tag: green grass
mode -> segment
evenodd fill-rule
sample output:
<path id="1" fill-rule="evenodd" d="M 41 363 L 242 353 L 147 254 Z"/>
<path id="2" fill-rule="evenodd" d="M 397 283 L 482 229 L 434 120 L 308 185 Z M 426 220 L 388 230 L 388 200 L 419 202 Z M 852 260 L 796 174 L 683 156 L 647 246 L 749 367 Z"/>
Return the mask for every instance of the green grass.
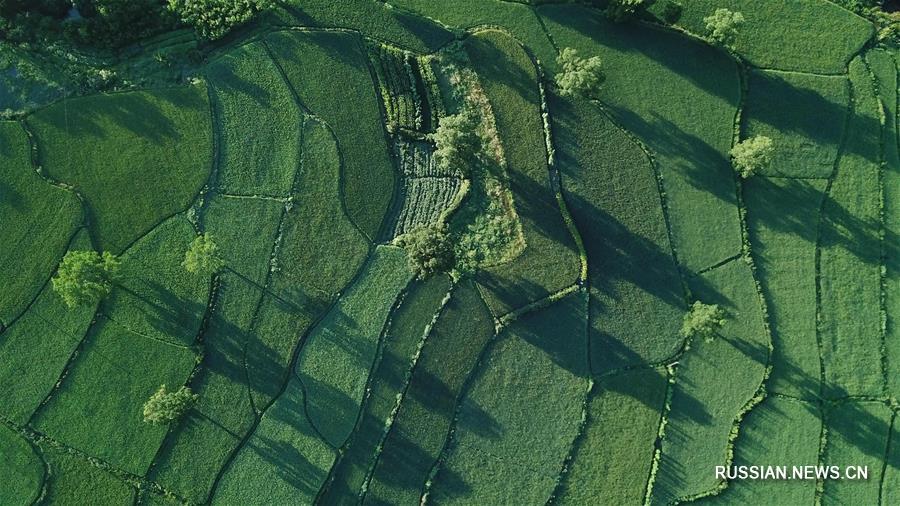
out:
<path id="1" fill-rule="evenodd" d="M 278 504 L 312 504 L 320 487 L 324 482 L 337 453 L 320 438 L 306 415 L 305 408 L 304 390 L 299 380 L 294 379 L 285 391 L 265 414 L 256 430 L 228 467 L 214 496 L 215 502 L 219 504 L 249 504 L 253 503 Z"/>
<path id="2" fill-rule="evenodd" d="M 342 194 L 348 215 L 370 239 L 375 237 L 392 202 L 396 175 L 389 153 L 379 105 L 367 59 L 358 36 L 346 33 L 324 32 L 283 31 L 267 35 L 266 40 L 303 103 L 329 126 L 334 134 L 342 154 Z M 350 100 L 354 107 L 346 107 Z"/>
<path id="3" fill-rule="evenodd" d="M 210 200 L 203 219 L 204 231 L 211 235 L 218 248 L 218 253 L 224 261 L 226 268 L 247 281 L 260 286 L 264 285 L 270 266 L 269 259 L 277 236 L 284 205 L 280 202 L 266 199 L 225 197 L 216 194 Z M 247 233 L 252 230 L 252 234 Z"/>
<path id="4" fill-rule="evenodd" d="M 825 480 L 822 501 L 828 504 L 879 504 L 881 475 L 887 453 L 886 451 L 892 416 L 891 410 L 882 403 L 850 401 L 839 405 L 831 409 L 827 414 L 828 440 L 823 461 L 824 465 L 839 466 L 842 472 L 847 466 L 866 466 L 870 472 L 867 480 Z"/>
<path id="5" fill-rule="evenodd" d="M 773 341 L 773 361 L 768 386 L 771 391 L 813 400 L 820 395 L 820 362 L 816 331 L 816 243 L 819 211 L 824 195 L 825 181 L 754 177 L 744 183 L 743 189 L 750 243 L 760 283 L 767 302 Z"/>
<path id="6" fill-rule="evenodd" d="M 27 441 L 17 433 L 5 426 L 0 426 L 0 482 L 4 484 L 0 489 L 0 502 L 12 506 L 33 504 L 40 495 L 43 482 L 45 478 L 45 471 L 39 456 Z"/>
<path id="7" fill-rule="evenodd" d="M 576 505 L 606 503 L 613 504 L 643 504 L 647 479 L 649 475 L 667 387 L 666 371 L 657 369 L 635 369 L 599 381 L 587 407 L 586 425 L 573 450 L 573 457 L 558 493 L 558 503 L 562 505 Z"/>
<path id="8" fill-rule="evenodd" d="M 474 286 L 468 282 L 463 282 L 456 289 L 429 336 L 409 383 L 408 389 L 384 445 L 367 490 L 366 503 L 410 504 L 417 503 L 430 470 L 439 457 L 452 422 L 459 395 L 482 350 L 494 334 L 494 326 L 488 310 Z"/>
<path id="9" fill-rule="evenodd" d="M 793 73 L 765 71 L 751 71 L 749 80 L 745 106 L 743 111 L 744 123 L 742 138 L 758 135 L 766 136 L 774 140 L 775 154 L 770 167 L 760 173 L 769 175 L 795 177 L 827 177 L 831 174 L 844 130 L 850 96 L 849 82 L 845 76 L 823 76 Z"/>
<path id="10" fill-rule="evenodd" d="M 393 0 L 392 4 L 420 14 L 456 29 L 467 29 L 485 26 L 494 26 L 501 27 L 509 32 L 528 47 L 545 65 L 555 68 L 556 51 L 541 26 L 537 17 L 528 7 L 501 0 L 455 0 L 451 2 L 435 2 L 428 0 Z"/>
<path id="11" fill-rule="evenodd" d="M 558 165 L 561 173 L 564 198 L 584 243 L 588 259 L 588 275 L 591 300 L 590 313 L 592 363 L 595 374 L 635 364 L 662 360 L 673 355 L 681 343 L 678 331 L 685 306 L 684 294 L 677 267 L 673 259 L 656 178 L 652 167 L 644 152 L 625 132 L 614 125 L 596 105 L 582 99 L 564 99 L 552 94 L 549 104 Z"/>
<path id="12" fill-rule="evenodd" d="M 890 440 L 888 450 L 885 455 L 887 463 L 884 473 L 882 488 L 883 492 L 882 497 L 883 504 L 893 504 L 900 500 L 900 428 L 895 417 L 891 429 Z"/>
<path id="13" fill-rule="evenodd" d="M 156 339 L 188 345 L 194 343 L 207 306 L 210 281 L 206 275 L 189 273 L 182 265 L 186 252 L 196 235 L 193 228 L 187 220 L 180 215 L 168 220 L 143 237 L 121 257 L 120 278 L 111 296 L 101 304 L 100 312 L 134 333 Z"/>
<path id="14" fill-rule="evenodd" d="M 441 504 L 544 504 L 553 492 L 561 469 L 580 427 L 584 400 L 590 384 L 586 357 L 587 339 L 585 323 L 587 306 L 586 293 L 577 292 L 540 311 L 528 314 L 508 327 L 484 358 L 480 371 L 462 400 L 454 434 L 446 458 L 434 479 L 429 498 Z"/>
<path id="15" fill-rule="evenodd" d="M 286 196 L 291 191 L 295 173 L 300 165 L 301 112 L 282 77 L 262 44 L 257 42 L 238 47 L 207 67 L 205 74 L 210 83 L 218 117 L 220 156 L 217 186 L 227 193 L 275 195 Z"/>
<path id="16" fill-rule="evenodd" d="M 863 394 L 879 395 L 884 387 L 880 360 L 873 357 L 881 357 L 881 266 L 879 164 L 879 107 L 872 85 L 872 79 L 860 58 L 850 65 L 850 75 L 853 84 L 856 110 L 849 127 L 850 133 L 827 199 L 823 208 L 821 231 L 821 314 L 820 329 L 828 397 Z"/>
<path id="17" fill-rule="evenodd" d="M 308 410 L 311 421 L 332 445 L 339 446 L 350 436 L 366 390 L 366 380 L 374 360 L 383 328 L 395 300 L 412 276 L 408 268 L 404 250 L 390 246 L 379 246 L 360 277 L 343 295 L 307 338 L 295 370 L 305 387 L 308 395 Z"/>
<path id="18" fill-rule="evenodd" d="M 0 279 L 5 287 L 0 296 L 0 322 L 7 325 L 22 312 L 40 291 L 43 283 L 51 276 L 56 264 L 65 252 L 68 242 L 83 219 L 80 204 L 72 192 L 50 185 L 37 174 L 31 164 L 28 137 L 18 122 L 0 122 L 0 165 L 3 169 L 0 173 L 0 215 L 6 225 L 0 229 Z"/>
<path id="19" fill-rule="evenodd" d="M 61 101 L 28 117 L 27 124 L 36 136 L 40 162 L 49 177 L 72 185 L 85 199 L 88 210 L 88 222 L 95 242 L 101 250 L 109 250 L 117 254 L 168 216 L 187 208 L 207 179 L 212 165 L 212 137 L 209 107 L 205 86 L 197 85 L 155 90 L 94 95 Z"/>
<path id="20" fill-rule="evenodd" d="M 739 94 L 739 81 L 736 65 L 725 53 L 676 33 L 642 24 L 613 24 L 598 11 L 571 5 L 548 5 L 537 8 L 559 47 L 574 47 L 583 57 L 598 56 L 602 59 L 605 78 L 599 96 L 620 123 L 644 142 L 654 154 L 664 181 L 673 237 L 680 263 L 689 270 L 703 269 L 739 253 L 742 248 L 733 174 L 728 155 L 731 146 L 733 125 Z"/>
<path id="21" fill-rule="evenodd" d="M 703 18 L 710 15 L 719 7 L 741 12 L 746 19 L 739 31 L 735 46 L 738 52 L 757 67 L 824 73 L 843 73 L 849 61 L 872 36 L 874 31 L 871 23 L 827 0 L 758 0 L 751 3 L 739 0 L 682 0 L 683 12 L 678 24 L 697 34 L 705 35 L 706 30 Z M 834 33 L 840 33 L 841 37 L 834 37 Z"/>
<path id="22" fill-rule="evenodd" d="M 817 465 L 820 440 L 821 422 L 816 407 L 784 398 L 769 397 L 749 413 L 741 425 L 741 430 L 735 445 L 733 465 L 742 466 L 765 464 L 795 466 Z M 728 488 L 719 494 L 698 503 L 705 504 L 815 504 L 816 480 L 796 482 L 773 480 L 734 480 L 729 483 Z"/>
<path id="23" fill-rule="evenodd" d="M 344 452 L 333 471 L 333 479 L 322 498 L 323 503 L 329 504 L 354 501 L 358 496 L 376 456 L 389 419 L 397 403 L 397 395 L 404 390 L 407 378 L 414 364 L 414 358 L 420 345 L 427 336 L 426 332 L 442 306 L 442 302 L 451 288 L 450 278 L 445 275 L 436 275 L 425 281 L 411 284 L 400 305 L 392 314 L 385 335 L 380 360 L 370 379 L 370 390 L 363 405 L 362 413 L 356 429 Z"/>
<path id="24" fill-rule="evenodd" d="M 500 31 L 482 31 L 466 40 L 465 47 L 492 107 L 508 166 L 509 185 L 522 226 L 526 247 L 523 253 L 510 262 L 488 268 L 477 278 L 490 308 L 499 316 L 538 300 L 573 284 L 579 278 L 580 264 L 575 244 L 565 225 L 550 184 L 542 122 L 536 70 L 528 55 L 515 40 Z"/>
<path id="25" fill-rule="evenodd" d="M 46 445 L 42 449 L 43 456 L 51 469 L 44 504 L 83 504 L 87 502 L 99 506 L 115 506 L 132 503 L 134 499 L 135 489 L 112 475 L 80 457 Z"/>
<path id="26" fill-rule="evenodd" d="M 337 9 L 331 0 L 293 0 L 289 3 L 293 8 L 293 12 L 297 23 L 306 26 L 343 28 L 361 32 L 365 36 L 377 39 L 421 53 L 432 53 L 452 40 L 452 34 L 434 22 L 400 9 L 395 9 L 376 1 L 368 0 L 342 0 L 341 8 Z"/>
<path id="27" fill-rule="evenodd" d="M 660 465 L 653 491 L 653 503 L 666 504 L 677 499 L 710 491 L 718 485 L 714 472 L 702 472 L 725 464 L 729 438 L 736 416 L 754 395 L 762 382 L 768 357 L 769 340 L 765 329 L 758 295 L 750 269 L 743 261 L 736 260 L 691 280 L 691 288 L 697 299 L 707 303 L 718 304 L 729 313 L 729 320 L 712 342 L 694 339 L 690 350 L 679 359 L 661 454 Z M 727 371 L 727 381 L 723 379 L 723 371 Z"/>
<path id="28" fill-rule="evenodd" d="M 6 386 L 0 390 L 1 414 L 17 423 L 25 423 L 40 403 L 52 389 L 70 356 L 86 332 L 96 307 L 79 307 L 70 311 L 48 283 L 42 290 L 33 304 L 25 314 L 4 332 L 0 334 L 0 383 Z M 88 234 L 82 230 L 72 243 L 72 249 L 90 249 Z"/>

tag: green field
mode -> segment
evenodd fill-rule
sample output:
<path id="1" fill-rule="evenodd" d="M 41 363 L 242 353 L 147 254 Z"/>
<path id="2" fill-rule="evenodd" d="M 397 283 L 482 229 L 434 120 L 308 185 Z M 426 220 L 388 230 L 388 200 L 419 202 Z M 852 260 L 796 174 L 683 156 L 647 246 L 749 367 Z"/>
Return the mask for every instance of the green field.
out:
<path id="1" fill-rule="evenodd" d="M 841 0 L 648 0 L 616 20 L 613 0 L 291 0 L 279 2 L 216 0 L 214 9 L 200 2 L 14 2 L 0 2 L 0 303 L 0 504 L 11 505 L 594 505 L 892 505 L 900 501 L 900 130 L 898 124 L 900 21 L 889 2 Z M 722 477 L 716 469 L 755 465 L 865 467 L 867 479 L 763 480 Z M 740 13 L 744 21 L 711 34 L 705 19 L 721 7 Z M 155 411 L 148 400 L 163 386 L 197 395 Z M 766 136 L 773 147 L 742 158 L 735 145 Z M 115 256 L 94 264 L 90 252 Z"/>

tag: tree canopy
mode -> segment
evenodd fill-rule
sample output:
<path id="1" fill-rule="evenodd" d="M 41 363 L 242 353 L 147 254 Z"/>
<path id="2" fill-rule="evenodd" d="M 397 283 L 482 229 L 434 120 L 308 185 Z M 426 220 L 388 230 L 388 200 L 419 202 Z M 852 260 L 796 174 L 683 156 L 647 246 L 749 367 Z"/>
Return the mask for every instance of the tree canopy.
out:
<path id="1" fill-rule="evenodd" d="M 429 135 L 429 139 L 435 143 L 436 147 L 434 154 L 435 163 L 444 171 L 458 171 L 463 174 L 468 174 L 471 166 L 476 160 L 483 147 L 482 137 L 479 133 L 479 121 L 475 111 L 465 108 L 462 112 L 441 118 L 439 125 L 435 132 Z"/>
<path id="2" fill-rule="evenodd" d="M 688 339 L 699 337 L 708 341 L 714 338 L 719 329 L 727 322 L 727 313 L 716 304 L 706 304 L 696 300 L 685 315 L 680 333 L 681 337 Z"/>
<path id="3" fill-rule="evenodd" d="M 274 4 L 274 0 L 168 0 L 168 9 L 176 15 L 183 22 L 194 27 L 201 36 L 207 39 L 216 39 L 222 37 L 233 28 L 250 20 L 258 13 L 268 8 Z"/>
<path id="4" fill-rule="evenodd" d="M 610 0 L 606 8 L 605 13 L 607 17 L 614 21 L 619 22 L 625 21 L 634 17 L 644 6 L 646 0 Z"/>
<path id="5" fill-rule="evenodd" d="M 197 394 L 192 393 L 191 389 L 183 386 L 178 390 L 173 392 L 168 392 L 165 385 L 161 385 L 158 391 L 150 397 L 143 407 L 143 418 L 145 422 L 156 425 L 165 425 L 177 420 L 183 416 L 188 410 L 194 406 L 199 397 Z"/>
<path id="6" fill-rule="evenodd" d="M 597 56 L 586 58 L 579 57 L 576 49 L 568 48 L 563 49 L 558 57 L 557 62 L 562 69 L 555 77 L 557 89 L 562 96 L 569 96 L 579 94 L 592 98 L 596 97 L 603 79 L 601 68 L 601 59 Z"/>
<path id="7" fill-rule="evenodd" d="M 53 289 L 58 293 L 69 308 L 77 306 L 94 304 L 110 293 L 120 264 L 119 259 L 107 251 L 101 255 L 95 251 L 70 251 L 64 257 L 52 282 Z"/>
<path id="8" fill-rule="evenodd" d="M 425 279 L 438 272 L 444 272 L 452 269 L 455 263 L 454 249 L 445 227 L 436 225 L 420 226 L 397 238 L 396 244 L 407 250 L 409 266 L 419 279 Z"/>
<path id="9" fill-rule="evenodd" d="M 708 32 L 708 36 L 711 41 L 722 46 L 729 46 L 733 45 L 738 34 L 738 30 L 745 20 L 744 16 L 739 12 L 735 12 L 725 8 L 719 8 L 711 15 L 704 18 L 704 22 Z"/>
<path id="10" fill-rule="evenodd" d="M 210 274 L 218 270 L 225 264 L 218 254 L 218 248 L 210 234 L 202 234 L 195 238 L 186 252 L 184 260 L 182 264 L 185 269 L 194 274 Z"/>
<path id="11" fill-rule="evenodd" d="M 734 169 L 745 179 L 768 166 L 771 162 L 774 154 L 774 146 L 773 142 L 769 137 L 763 136 L 754 136 L 737 143 L 730 152 Z"/>

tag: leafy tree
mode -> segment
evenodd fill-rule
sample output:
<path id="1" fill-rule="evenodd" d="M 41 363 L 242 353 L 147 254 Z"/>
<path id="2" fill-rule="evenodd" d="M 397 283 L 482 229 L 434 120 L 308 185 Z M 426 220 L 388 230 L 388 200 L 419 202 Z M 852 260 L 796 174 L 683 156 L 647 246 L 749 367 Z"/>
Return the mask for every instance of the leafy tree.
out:
<path id="1" fill-rule="evenodd" d="M 577 50 L 568 47 L 563 49 L 557 59 L 562 71 L 556 74 L 555 78 L 557 89 L 561 95 L 568 96 L 579 94 L 589 97 L 595 97 L 604 78 L 601 69 L 601 61 L 599 57 L 583 58 L 578 56 Z"/>
<path id="2" fill-rule="evenodd" d="M 191 389 L 183 386 L 178 390 L 174 392 L 168 392 L 165 385 L 161 385 L 158 391 L 149 398 L 143 407 L 143 420 L 148 423 L 156 425 L 165 425 L 177 420 L 183 416 L 186 412 L 194 406 L 199 398 L 199 395 L 192 393 Z"/>
<path id="3" fill-rule="evenodd" d="M 727 321 L 727 313 L 716 304 L 705 304 L 699 301 L 695 301 L 685 315 L 680 333 L 681 337 L 689 339 L 700 337 L 707 341 L 712 340 L 718 331 Z"/>
<path id="4" fill-rule="evenodd" d="M 218 248 L 210 234 L 202 234 L 195 238 L 186 252 L 182 266 L 187 270 L 192 273 L 210 274 L 218 270 L 224 265 L 224 261 L 220 257 L 217 252 Z"/>
<path id="5" fill-rule="evenodd" d="M 704 18 L 704 22 L 708 32 L 709 39 L 713 42 L 719 45 L 729 47 L 733 44 L 737 36 L 739 27 L 744 23 L 745 19 L 743 15 L 739 12 L 735 12 L 724 8 L 719 8 L 711 15 Z"/>
<path id="6" fill-rule="evenodd" d="M 274 0 L 168 0 L 168 9 L 186 24 L 193 26 L 198 33 L 203 37 L 211 40 L 220 38 L 233 28 L 250 20 L 258 13 L 274 5 Z"/>
<path id="7" fill-rule="evenodd" d="M 774 153 L 774 147 L 773 142 L 769 137 L 763 136 L 754 136 L 738 143 L 731 149 L 730 153 L 734 169 L 745 179 L 750 177 L 755 173 L 763 169 L 771 163 Z"/>
<path id="8" fill-rule="evenodd" d="M 608 18 L 616 22 L 621 22 L 633 18 L 645 4 L 645 0 L 610 0 L 605 10 L 605 13 Z"/>
<path id="9" fill-rule="evenodd" d="M 464 174 L 469 174 L 469 168 L 477 159 L 483 148 L 483 141 L 479 131 L 479 121 L 475 112 L 470 109 L 465 109 L 461 113 L 441 118 L 435 133 L 429 135 L 429 139 L 435 143 L 436 147 L 434 154 L 435 162 L 440 169 L 447 171 L 458 171 Z"/>
<path id="10" fill-rule="evenodd" d="M 455 264 L 454 248 L 445 227 L 437 225 L 430 226 L 419 226 L 397 238 L 396 244 L 407 250 L 409 266 L 419 279 L 425 279 L 438 272 L 444 272 L 450 270 Z"/>
<path id="11" fill-rule="evenodd" d="M 92 305 L 110 293 L 120 263 L 117 257 L 108 252 L 104 252 L 102 256 L 95 251 L 70 251 L 64 257 L 52 282 L 53 289 L 60 295 L 66 304 L 70 308 L 80 305 Z"/>

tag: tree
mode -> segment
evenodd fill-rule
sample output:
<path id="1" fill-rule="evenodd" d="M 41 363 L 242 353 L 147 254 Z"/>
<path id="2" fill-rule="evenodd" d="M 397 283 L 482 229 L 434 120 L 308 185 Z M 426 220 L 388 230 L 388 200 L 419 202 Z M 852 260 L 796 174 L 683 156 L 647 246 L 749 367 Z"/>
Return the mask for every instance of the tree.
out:
<path id="1" fill-rule="evenodd" d="M 213 241 L 210 234 L 202 234 L 195 238 L 186 252 L 182 266 L 187 270 L 192 273 L 210 274 L 220 269 L 225 264 L 217 253 L 218 247 Z"/>
<path id="2" fill-rule="evenodd" d="M 112 288 L 112 284 L 116 277 L 120 263 L 117 257 L 106 251 L 101 255 L 95 251 L 70 251 L 64 257 L 52 282 L 53 289 L 60 295 L 66 304 L 70 308 L 80 305 L 89 305 L 94 304 L 109 294 Z"/>
<path id="3" fill-rule="evenodd" d="M 633 18 L 644 5 L 645 0 L 610 0 L 605 10 L 605 13 L 608 18 L 616 22 L 622 22 L 627 20 Z"/>
<path id="4" fill-rule="evenodd" d="M 434 134 L 429 134 L 428 138 L 436 144 L 434 155 L 435 162 L 442 171 L 457 171 L 465 175 L 469 173 L 469 168 L 477 159 L 483 148 L 483 140 L 479 133 L 479 121 L 476 113 L 469 109 L 465 109 L 458 114 L 447 116 L 440 119 L 439 125 Z"/>
<path id="5" fill-rule="evenodd" d="M 603 80 L 600 58 L 596 56 L 589 58 L 582 58 L 578 56 L 577 50 L 570 48 L 564 48 L 558 57 L 557 62 L 563 70 L 555 75 L 556 85 L 560 95 L 567 96 L 580 94 L 590 98 L 596 96 Z"/>
<path id="6" fill-rule="evenodd" d="M 258 13 L 274 5 L 274 0 L 168 0 L 168 9 L 176 15 L 183 22 L 194 27 L 197 32 L 203 37 L 211 40 L 220 38 L 233 28 L 250 20 Z"/>
<path id="7" fill-rule="evenodd" d="M 708 32 L 708 36 L 711 41 L 721 46 L 730 47 L 734 42 L 737 36 L 739 27 L 743 24 L 745 20 L 743 15 L 739 12 L 734 12 L 728 9 L 723 8 L 719 8 L 711 15 L 704 18 L 704 22 Z"/>
<path id="8" fill-rule="evenodd" d="M 409 232 L 398 237 L 396 244 L 407 250 L 409 267 L 419 279 L 425 279 L 438 272 L 444 272 L 453 268 L 455 261 L 454 249 L 445 227 L 438 225 L 416 227 Z"/>
<path id="9" fill-rule="evenodd" d="M 681 337 L 688 339 L 692 339 L 696 337 L 700 337 L 707 341 L 712 340 L 718 331 L 727 321 L 727 313 L 716 304 L 705 304 L 699 301 L 695 301 L 685 315 L 680 333 Z"/>
<path id="10" fill-rule="evenodd" d="M 763 136 L 754 136 L 738 143 L 731 149 L 730 153 L 734 169 L 739 173 L 742 178 L 747 179 L 757 172 L 765 168 L 771 163 L 774 153 L 774 147 L 773 142 L 770 138 Z"/>
<path id="11" fill-rule="evenodd" d="M 158 391 L 149 398 L 143 407 L 143 420 L 147 423 L 158 425 L 165 425 L 177 420 L 183 416 L 186 412 L 194 406 L 199 398 L 199 395 L 193 394 L 190 388 L 182 386 L 180 389 L 174 392 L 168 392 L 165 385 L 161 385 Z"/>

